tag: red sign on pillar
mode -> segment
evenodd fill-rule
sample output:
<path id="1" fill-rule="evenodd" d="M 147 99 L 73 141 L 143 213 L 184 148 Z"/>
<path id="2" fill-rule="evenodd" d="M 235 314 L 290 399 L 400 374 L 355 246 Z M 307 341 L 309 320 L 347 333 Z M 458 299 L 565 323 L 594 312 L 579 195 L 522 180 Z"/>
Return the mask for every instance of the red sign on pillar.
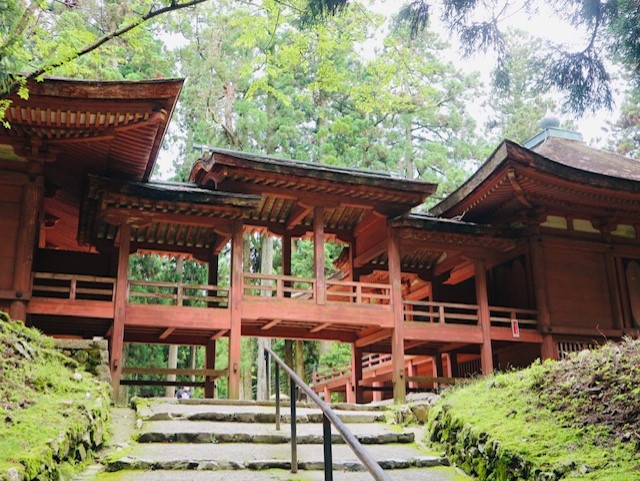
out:
<path id="1" fill-rule="evenodd" d="M 511 324 L 512 334 L 513 338 L 518 338 L 520 337 L 520 333 L 519 324 L 517 319 L 513 319 L 511 320 Z"/>

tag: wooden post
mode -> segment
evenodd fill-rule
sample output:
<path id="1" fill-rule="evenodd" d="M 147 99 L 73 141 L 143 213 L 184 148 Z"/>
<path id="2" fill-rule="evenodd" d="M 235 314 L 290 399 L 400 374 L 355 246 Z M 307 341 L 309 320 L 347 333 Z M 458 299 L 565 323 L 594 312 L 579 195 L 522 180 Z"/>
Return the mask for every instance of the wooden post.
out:
<path id="1" fill-rule="evenodd" d="M 475 261 L 474 267 L 475 271 L 476 300 L 478 307 L 478 312 L 479 322 L 482 329 L 483 337 L 483 342 L 481 346 L 481 359 L 482 371 L 484 375 L 493 373 L 493 356 L 491 342 L 491 335 L 490 314 L 488 302 L 486 269 L 486 265 L 484 261 Z"/>
<path id="2" fill-rule="evenodd" d="M 43 193 L 41 177 L 35 177 L 23 187 L 19 226 L 13 276 L 13 287 L 16 297 L 21 297 L 25 300 L 16 300 L 11 303 L 9 310 L 9 314 L 12 319 L 26 321 L 28 300 L 30 296 L 31 287 L 31 275 L 36 234 L 38 227 L 39 214 Z"/>
<path id="3" fill-rule="evenodd" d="M 209 340 L 205 347 L 205 369 L 215 369 L 216 361 L 216 340 Z M 215 381 L 208 376 L 206 376 L 205 379 L 204 398 L 215 398 Z"/>
<path id="4" fill-rule="evenodd" d="M 325 385 L 323 389 L 323 394 L 324 402 L 327 403 L 331 403 L 331 394 L 329 390 L 328 386 Z"/>
<path id="5" fill-rule="evenodd" d="M 455 378 L 459 377 L 459 368 L 457 354 L 456 352 L 450 352 L 449 354 L 448 352 L 449 359 L 449 363 L 450 367 L 451 377 Z"/>
<path id="6" fill-rule="evenodd" d="M 624 329 L 624 324 L 623 309 L 621 299 L 621 293 L 617 283 L 615 257 L 610 247 L 604 254 L 605 259 L 607 282 L 610 300 L 612 317 L 613 321 L 613 326 L 619 329 Z"/>
<path id="7" fill-rule="evenodd" d="M 314 234 L 314 261 L 315 283 L 315 296 L 317 304 L 325 304 L 326 296 L 326 285 L 324 273 L 324 207 L 315 207 L 314 210 L 313 222 Z"/>
<path id="8" fill-rule="evenodd" d="M 621 310 L 623 323 L 622 324 L 623 329 L 631 328 L 633 324 L 630 315 L 630 308 L 625 269 L 622 259 L 619 257 L 615 257 L 615 266 L 617 275 L 619 294 L 621 302 Z"/>
<path id="9" fill-rule="evenodd" d="M 345 399 L 346 403 L 350 404 L 354 404 L 356 403 L 355 396 L 355 389 L 354 387 L 352 378 L 350 378 L 346 381 L 345 390 Z"/>
<path id="10" fill-rule="evenodd" d="M 533 238 L 530 244 L 531 264 L 533 284 L 538 315 L 538 327 L 542 335 L 541 355 L 542 359 L 557 359 L 557 349 L 551 333 L 552 330 L 551 321 L 546 291 L 546 272 L 544 264 L 544 256 L 540 238 Z"/>
<path id="11" fill-rule="evenodd" d="M 355 343 L 352 343 L 351 373 L 351 380 L 352 388 L 354 391 L 354 402 L 358 404 L 363 404 L 363 392 L 361 384 L 363 375 L 362 356 L 362 348 L 356 347 Z"/>
<path id="12" fill-rule="evenodd" d="M 383 397 L 383 393 L 381 389 L 382 388 L 382 384 L 383 383 L 375 381 L 377 382 L 373 382 L 372 386 L 375 388 L 379 388 L 378 389 L 374 389 L 372 393 L 372 399 L 375 403 L 376 402 L 382 401 Z"/>
<path id="13" fill-rule="evenodd" d="M 115 307 L 113 329 L 111 337 L 111 359 L 110 363 L 111 371 L 113 394 L 115 400 L 118 401 L 119 397 L 120 380 L 122 368 L 123 354 L 124 330 L 126 315 L 126 306 L 128 286 L 128 270 L 130 243 L 130 224 L 122 223 L 120 227 L 119 237 L 120 241 L 118 256 L 117 277 L 115 291 Z"/>
<path id="14" fill-rule="evenodd" d="M 408 367 L 408 376 L 411 377 L 416 376 L 418 375 L 417 371 L 417 367 L 413 362 L 409 362 Z M 408 387 L 411 389 L 416 389 L 418 388 L 418 384 L 416 382 L 410 381 L 408 383 Z"/>
<path id="15" fill-rule="evenodd" d="M 291 276 L 291 268 L 292 246 L 292 239 L 290 234 L 285 232 L 282 238 L 282 271 L 283 275 L 287 276 Z"/>
<path id="16" fill-rule="evenodd" d="M 243 291 L 243 225 L 241 220 L 234 220 L 232 224 L 232 254 L 231 277 L 230 307 L 231 311 L 231 323 L 229 335 L 229 354 L 228 371 L 229 369 L 228 396 L 229 399 L 240 399 L 240 368 L 241 346 L 241 306 Z"/>
<path id="17" fill-rule="evenodd" d="M 391 287 L 391 300 L 394 325 L 391 342 L 393 391 L 395 403 L 404 403 L 406 400 L 406 392 L 404 366 L 404 324 L 401 273 L 400 244 L 397 230 L 389 228 L 388 258 L 389 280 Z"/>

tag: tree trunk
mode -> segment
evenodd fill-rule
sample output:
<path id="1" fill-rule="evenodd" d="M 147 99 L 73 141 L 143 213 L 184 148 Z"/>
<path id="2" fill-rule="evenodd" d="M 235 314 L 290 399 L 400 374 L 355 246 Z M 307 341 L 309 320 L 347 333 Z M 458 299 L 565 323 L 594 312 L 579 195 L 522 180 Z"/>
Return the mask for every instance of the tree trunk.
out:
<path id="1" fill-rule="evenodd" d="M 257 400 L 266 400 L 269 398 L 267 373 L 264 355 L 265 353 L 265 347 L 271 347 L 271 339 L 262 337 L 258 339 L 257 360 Z M 261 273 L 269 275 L 273 273 L 273 238 L 266 234 L 262 237 L 261 256 Z"/>
<path id="2" fill-rule="evenodd" d="M 168 368 L 173 369 L 177 368 L 178 350 L 178 345 L 169 345 L 168 362 Z M 165 386 L 165 397 L 175 397 L 175 386 Z M 171 374 L 167 376 L 167 381 L 176 381 L 176 374 Z"/>

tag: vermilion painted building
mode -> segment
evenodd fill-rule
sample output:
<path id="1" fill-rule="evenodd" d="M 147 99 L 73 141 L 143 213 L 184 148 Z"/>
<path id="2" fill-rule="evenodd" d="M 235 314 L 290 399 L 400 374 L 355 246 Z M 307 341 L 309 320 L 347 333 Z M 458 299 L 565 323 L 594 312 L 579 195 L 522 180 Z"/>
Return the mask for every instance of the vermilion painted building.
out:
<path id="1" fill-rule="evenodd" d="M 14 99 L 6 118 L 11 128 L 0 128 L 0 308 L 53 336 L 109 338 L 113 384 L 121 383 L 123 342 L 203 345 L 207 347 L 207 369 L 214 370 L 216 339 L 229 337 L 229 362 L 223 373 L 229 377 L 229 397 L 239 396 L 240 336 L 336 340 L 353 344 L 352 368 L 341 379 L 318 380 L 317 390 L 346 390 L 348 399 L 360 402 L 379 397 L 388 389 L 398 401 L 411 389 L 475 372 L 524 365 L 539 357 L 552 358 L 593 343 L 637 334 L 640 326 L 640 162 L 587 147 L 576 134 L 550 128 L 523 146 L 505 140 L 469 180 L 428 214 L 412 213 L 435 189 L 436 185 L 396 178 L 388 174 L 334 167 L 214 149 L 194 165 L 189 183 L 153 182 L 149 177 L 183 82 L 171 80 L 140 82 L 94 82 L 51 79 L 30 86 L 30 100 Z M 188 255 L 209 265 L 209 284 L 200 286 L 128 280 L 129 255 L 138 251 Z M 258 230 L 283 239 L 282 274 L 271 276 L 242 272 L 242 234 Z M 291 241 L 302 236 L 314 238 L 316 274 L 311 278 L 291 277 Z M 345 244 L 338 277 L 324 278 L 324 244 L 328 239 Z M 229 286 L 218 280 L 218 254 L 231 242 L 232 262 Z M 205 394 L 213 395 L 214 371 L 207 371 Z"/>

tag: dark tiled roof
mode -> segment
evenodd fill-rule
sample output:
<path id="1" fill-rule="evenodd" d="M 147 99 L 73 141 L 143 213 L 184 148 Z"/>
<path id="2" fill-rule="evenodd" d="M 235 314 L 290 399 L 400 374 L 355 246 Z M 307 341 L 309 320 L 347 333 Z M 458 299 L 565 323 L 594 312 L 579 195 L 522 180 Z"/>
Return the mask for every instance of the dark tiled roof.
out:
<path id="1" fill-rule="evenodd" d="M 582 142 L 558 137 L 550 137 L 531 150 L 547 158 L 570 167 L 597 174 L 640 181 L 640 161 L 605 151 L 595 149 Z"/>

